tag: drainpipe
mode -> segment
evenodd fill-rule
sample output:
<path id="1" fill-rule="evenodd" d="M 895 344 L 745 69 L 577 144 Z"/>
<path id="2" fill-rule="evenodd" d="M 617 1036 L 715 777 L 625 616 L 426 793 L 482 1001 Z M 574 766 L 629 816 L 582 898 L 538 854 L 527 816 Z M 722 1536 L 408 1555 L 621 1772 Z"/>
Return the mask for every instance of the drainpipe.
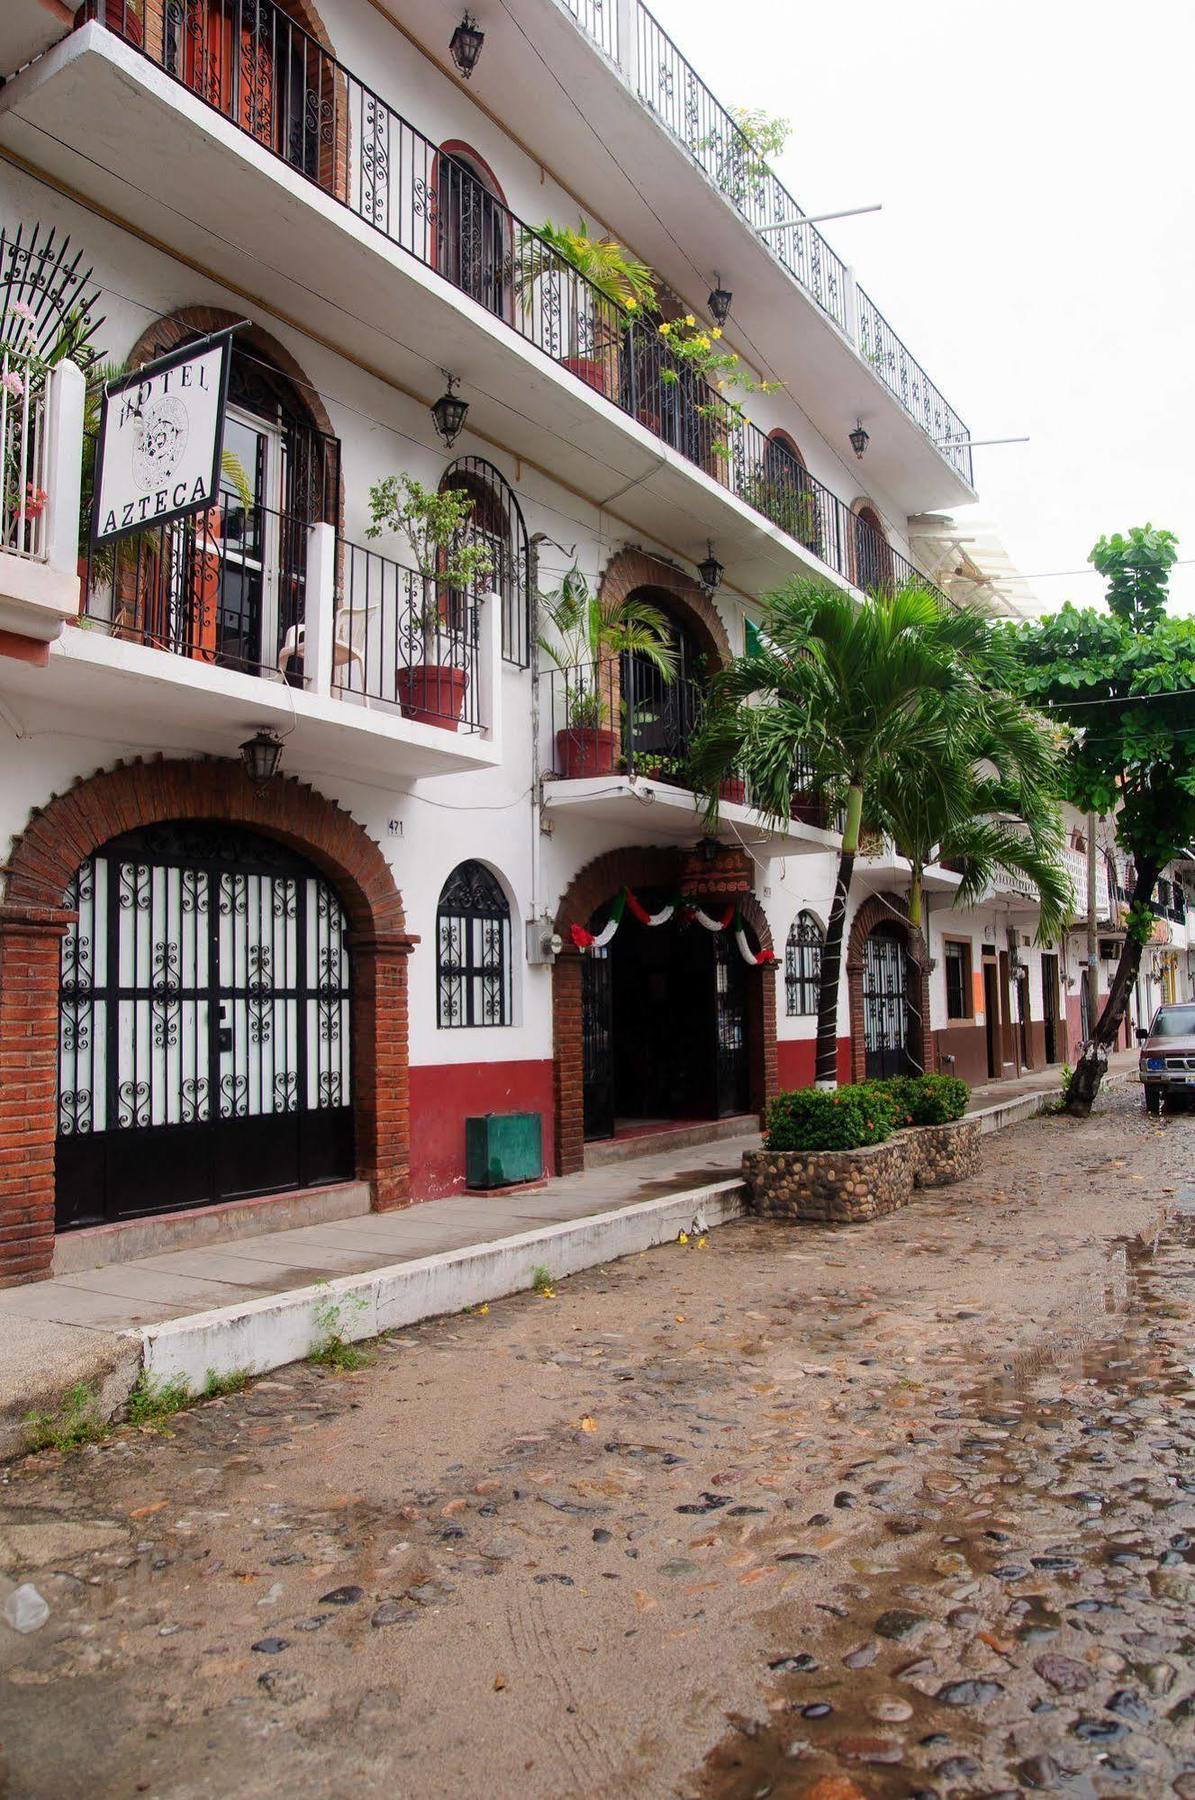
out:
<path id="1" fill-rule="evenodd" d="M 567 558 L 575 559 L 577 546 L 567 549 L 542 531 L 529 537 L 528 575 L 530 591 L 528 620 L 530 667 L 531 780 L 530 791 L 531 815 L 530 880 L 529 918 L 538 922 L 540 903 L 540 844 L 542 821 L 543 780 L 540 741 L 541 711 L 541 677 L 538 648 L 540 632 L 540 548 L 549 544 Z"/>

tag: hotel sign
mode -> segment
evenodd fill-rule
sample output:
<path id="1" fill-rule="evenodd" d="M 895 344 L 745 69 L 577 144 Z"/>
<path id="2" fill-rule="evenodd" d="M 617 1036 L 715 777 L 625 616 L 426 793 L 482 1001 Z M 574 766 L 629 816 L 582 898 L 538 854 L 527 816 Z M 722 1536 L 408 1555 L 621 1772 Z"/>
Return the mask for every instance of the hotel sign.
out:
<path id="1" fill-rule="evenodd" d="M 226 331 L 162 357 L 106 386 L 97 452 L 91 543 L 104 543 L 205 510 L 216 504 L 219 488 L 232 333 Z"/>

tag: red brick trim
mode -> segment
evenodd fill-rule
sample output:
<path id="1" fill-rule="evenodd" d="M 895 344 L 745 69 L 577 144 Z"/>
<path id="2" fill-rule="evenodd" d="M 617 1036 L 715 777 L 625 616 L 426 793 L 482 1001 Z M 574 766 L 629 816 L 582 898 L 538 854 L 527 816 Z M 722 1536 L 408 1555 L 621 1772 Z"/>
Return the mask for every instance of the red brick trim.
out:
<path id="1" fill-rule="evenodd" d="M 309 859 L 335 885 L 350 924 L 358 1177 L 371 1182 L 375 1209 L 389 1208 L 409 1201 L 409 1111 L 407 1065 L 407 957 L 416 940 L 407 934 L 401 897 L 382 851 L 348 812 L 296 779 L 277 778 L 262 790 L 252 787 L 239 764 L 222 760 L 159 760 L 122 764 L 83 780 L 33 813 L 8 858 L 6 898 L 0 906 L 0 1286 L 48 1275 L 53 1242 L 59 942 L 71 919 L 62 901 L 74 872 L 89 855 L 122 833 L 169 819 L 210 818 L 239 823 L 287 844 Z"/>
<path id="2" fill-rule="evenodd" d="M 554 924 L 567 946 L 556 959 L 553 970 L 553 1015 L 556 1172 L 573 1174 L 584 1167 L 584 1077 L 582 1026 L 582 958 L 567 942 L 569 925 L 589 922 L 598 909 L 624 886 L 673 888 L 682 878 L 684 850 L 641 846 L 618 849 L 596 858 L 577 873 L 559 903 Z M 761 968 L 748 971 L 748 1021 L 750 1048 L 750 1106 L 761 1115 L 777 1087 L 775 968 Z M 748 892 L 740 900 L 743 917 L 762 948 L 773 948 L 766 915 L 753 894 Z"/>
<path id="3" fill-rule="evenodd" d="M 907 901 L 894 894 L 872 895 L 857 908 L 850 931 L 845 964 L 847 973 L 850 1036 L 851 1081 L 865 1080 L 866 1068 L 863 991 L 864 945 L 871 932 L 881 923 L 896 924 L 903 931 L 906 951 L 912 970 L 910 980 L 915 982 L 921 1018 L 920 1044 L 910 1045 L 928 1072 L 936 1066 L 936 1047 L 930 1024 L 930 956 L 923 933 L 908 926 Z"/>
<path id="4" fill-rule="evenodd" d="M 599 593 L 622 601 L 638 588 L 649 587 L 664 591 L 669 597 L 675 611 L 691 624 L 713 666 L 724 666 L 732 660 L 732 652 L 725 626 L 711 599 L 697 583 L 674 566 L 638 549 L 626 549 L 610 558 L 602 577 Z"/>

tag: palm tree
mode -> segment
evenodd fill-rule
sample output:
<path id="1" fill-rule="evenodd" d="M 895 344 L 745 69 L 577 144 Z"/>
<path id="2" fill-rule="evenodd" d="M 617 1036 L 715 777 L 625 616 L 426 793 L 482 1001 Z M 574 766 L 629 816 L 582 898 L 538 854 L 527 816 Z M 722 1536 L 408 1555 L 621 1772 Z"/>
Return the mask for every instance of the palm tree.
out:
<path id="1" fill-rule="evenodd" d="M 671 681 L 676 671 L 677 657 L 666 616 L 655 606 L 632 595 L 621 599 L 608 592 L 593 593 L 582 571 L 573 564 L 555 591 L 539 596 L 540 605 L 556 634 L 555 638 L 538 636 L 538 647 L 564 676 L 568 695 L 568 721 L 571 726 L 599 725 L 607 709 L 600 690 L 602 661 L 625 652 L 642 655 L 665 681 Z"/>
<path id="2" fill-rule="evenodd" d="M 769 596 L 759 652 L 740 658 L 715 678 L 708 707 L 691 755 L 691 768 L 707 801 L 707 818 L 716 819 L 719 783 L 735 769 L 745 775 L 754 807 L 775 827 L 790 822 L 794 782 L 800 762 L 811 769 L 815 789 L 845 809 L 837 876 L 821 962 L 816 1069 L 818 1086 L 836 1087 L 838 994 L 846 910 L 866 800 L 871 818 L 881 771 L 899 756 L 931 766 L 948 749 L 950 709 L 977 690 L 992 661 L 987 623 L 977 610 L 951 608 L 927 588 L 912 584 L 891 595 L 868 596 L 863 602 L 804 577 Z"/>

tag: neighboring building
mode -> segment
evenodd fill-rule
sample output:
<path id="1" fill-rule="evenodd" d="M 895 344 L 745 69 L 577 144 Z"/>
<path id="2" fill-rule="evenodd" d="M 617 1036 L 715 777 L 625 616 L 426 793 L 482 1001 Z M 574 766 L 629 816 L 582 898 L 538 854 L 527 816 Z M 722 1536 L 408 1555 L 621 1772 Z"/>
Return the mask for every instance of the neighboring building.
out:
<path id="1" fill-rule="evenodd" d="M 419 0 L 88 0 L 82 7 L 10 0 L 0 24 L 1 335 L 49 348 L 64 330 L 133 368 L 236 324 L 221 504 L 77 562 L 82 379 L 63 365 L 33 420 L 19 419 L 19 354 L 10 350 L 0 573 L 0 845 L 0 1284 L 47 1274 L 57 1232 L 92 1230 L 95 1259 L 121 1255 L 121 1224 L 148 1215 L 306 1191 L 305 1212 L 403 1204 L 464 1185 L 466 1118 L 519 1110 L 539 1117 L 547 1169 L 577 1170 L 609 1135 L 736 1119 L 812 1075 L 816 975 L 838 840 L 799 794 L 786 828 L 768 832 L 729 783 L 716 843 L 708 843 L 679 772 L 708 671 L 741 649 L 758 595 L 797 571 L 849 588 L 896 582 L 914 565 L 909 518 L 974 500 L 966 429 L 862 288 L 751 149 L 639 0 L 513 0 L 490 13 L 471 81 L 452 66 L 447 10 Z M 1018 895 L 1001 893 L 969 926 L 934 899 L 927 965 L 902 919 L 905 878 L 882 863 L 859 872 L 843 978 L 841 1070 L 896 1067 L 912 1034 L 979 1076 L 988 961 L 1003 1011 L 997 1073 L 1066 1054 L 1064 990 L 1016 981 L 1011 931 L 1032 928 Z M 719 436 L 717 402 L 650 327 L 618 316 L 527 227 L 579 218 L 614 232 L 659 272 L 670 319 L 708 318 L 707 289 L 733 289 L 724 342 L 778 389 L 751 396 L 752 424 Z M 536 656 L 536 601 L 575 562 L 596 589 L 650 598 L 669 618 L 681 675 L 665 689 L 634 656 L 576 676 Z M 471 496 L 470 534 L 495 560 L 482 592 L 426 592 L 399 542 L 368 538 L 371 484 L 400 472 Z M 631 914 L 604 951 L 578 953 L 572 929 L 598 935 L 627 887 L 650 914 L 680 890 L 705 912 L 646 929 Z M 280 771 L 251 781 L 239 748 L 264 730 L 282 738 Z M 448 373 L 469 414 L 450 450 L 431 418 Z M 1038 1021 L 1017 1033 L 1014 992 Z M 725 579 L 700 576 L 711 545 Z"/>
<path id="2" fill-rule="evenodd" d="M 978 605 L 997 617 L 1031 619 L 1040 616 L 1042 603 L 1022 574 L 1016 568 L 995 526 L 980 517 L 960 521 L 948 515 L 932 513 L 908 520 L 911 551 L 918 564 L 956 604 Z"/>

